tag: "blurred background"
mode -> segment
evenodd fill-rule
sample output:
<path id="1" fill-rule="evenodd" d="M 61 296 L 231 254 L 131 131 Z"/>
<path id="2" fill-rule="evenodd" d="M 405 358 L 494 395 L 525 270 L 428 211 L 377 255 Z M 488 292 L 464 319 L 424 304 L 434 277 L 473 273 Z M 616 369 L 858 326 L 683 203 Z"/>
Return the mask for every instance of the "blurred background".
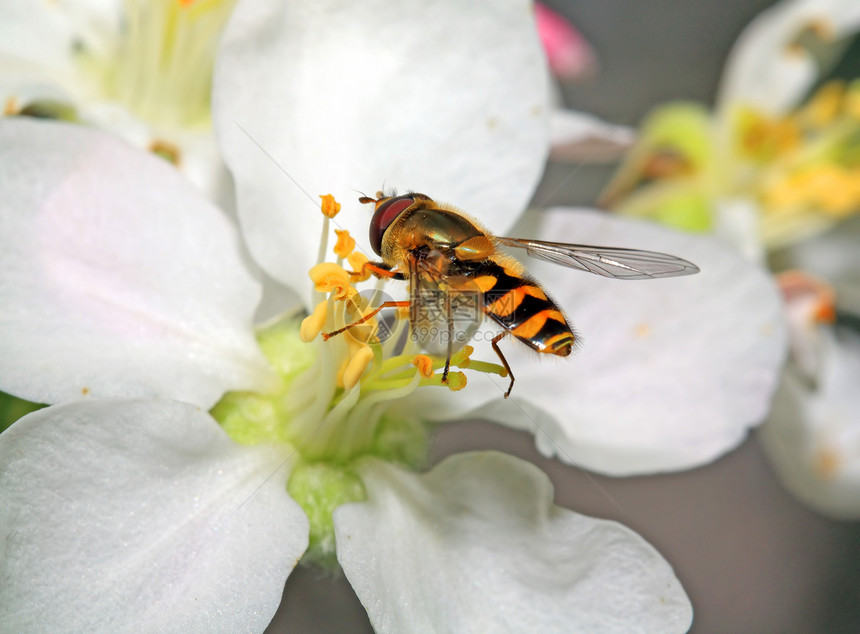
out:
<path id="1" fill-rule="evenodd" d="M 477 421 L 446 426 L 438 431 L 433 462 L 455 452 L 493 448 L 532 461 L 553 479 L 557 504 L 593 516 L 617 520 L 646 537 L 674 567 L 695 608 L 693 633 L 753 633 L 860 632 L 860 523 L 829 520 L 804 507 L 781 488 L 765 458 L 755 433 L 740 447 L 707 467 L 679 474 L 617 479 L 586 475 L 576 469 L 542 457 L 535 451 L 533 436 Z M 679 98 L 713 104 L 723 63 L 737 35 L 754 16 L 773 2 L 757 0 L 731 4 L 715 0 L 682 3 L 665 0 L 554 0 L 545 4 L 572 21 L 593 47 L 600 67 L 590 77 L 562 86 L 565 104 L 572 109 L 595 113 L 606 120 L 636 126 L 652 106 Z M 373 632 L 363 609 L 345 579 L 327 577 L 314 568 L 297 568 L 287 583 L 283 604 L 268 632 Z M 534 200 L 541 205 L 592 205 L 613 171 L 613 167 L 550 163 Z M 860 65 L 856 46 L 845 64 Z M 595 480 L 617 504 L 596 488 Z"/>

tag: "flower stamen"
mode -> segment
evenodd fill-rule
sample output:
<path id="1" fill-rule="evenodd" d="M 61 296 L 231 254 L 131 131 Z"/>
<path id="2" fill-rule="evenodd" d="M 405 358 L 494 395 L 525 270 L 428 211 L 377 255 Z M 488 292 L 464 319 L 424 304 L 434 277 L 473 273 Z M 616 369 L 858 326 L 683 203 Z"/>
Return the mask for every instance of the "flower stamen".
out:
<path id="1" fill-rule="evenodd" d="M 413 358 L 412 363 L 418 370 L 418 373 L 424 378 L 430 378 L 433 374 L 434 369 L 432 360 L 429 356 L 421 354 L 423 355 L 417 355 Z"/>
<path id="2" fill-rule="evenodd" d="M 302 341 L 306 343 L 312 342 L 321 331 L 325 323 L 328 313 L 328 300 L 323 300 L 317 304 L 312 314 L 307 317 L 302 321 L 300 329 L 300 336 Z"/>
<path id="3" fill-rule="evenodd" d="M 340 258 L 348 258 L 352 253 L 356 245 L 355 239 L 351 237 L 350 233 L 346 230 L 335 230 L 335 234 L 337 235 L 337 240 L 333 250 L 335 254 Z"/>
<path id="4" fill-rule="evenodd" d="M 321 208 L 323 215 L 330 219 L 335 217 L 340 212 L 342 205 L 335 200 L 334 196 L 330 194 L 320 195 L 322 201 Z"/>
<path id="5" fill-rule="evenodd" d="M 108 96 L 124 104 L 138 116 L 157 125 L 189 127 L 210 125 L 210 98 L 215 52 L 222 29 L 236 0 L 125 0 L 125 28 L 115 47 L 109 51 L 81 50 L 77 61 L 100 80 Z"/>

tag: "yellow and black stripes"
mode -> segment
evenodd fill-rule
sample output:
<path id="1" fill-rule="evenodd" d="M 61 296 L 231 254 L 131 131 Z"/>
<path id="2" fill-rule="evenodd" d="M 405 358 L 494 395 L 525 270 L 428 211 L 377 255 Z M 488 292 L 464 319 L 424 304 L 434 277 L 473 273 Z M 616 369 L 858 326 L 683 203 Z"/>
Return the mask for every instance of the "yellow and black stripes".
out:
<path id="1" fill-rule="evenodd" d="M 484 293 L 484 312 L 504 329 L 536 351 L 561 356 L 569 356 L 576 337 L 558 307 L 546 294 L 536 281 L 526 276 L 516 274 L 509 268 L 492 260 L 485 260 L 471 277 Z"/>

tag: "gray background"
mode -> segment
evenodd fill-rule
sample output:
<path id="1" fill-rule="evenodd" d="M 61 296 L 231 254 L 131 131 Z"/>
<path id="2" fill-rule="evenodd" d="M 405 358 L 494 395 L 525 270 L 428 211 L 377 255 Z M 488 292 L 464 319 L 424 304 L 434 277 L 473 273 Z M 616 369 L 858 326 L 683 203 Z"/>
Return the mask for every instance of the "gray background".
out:
<path id="1" fill-rule="evenodd" d="M 709 466 L 681 474 L 625 479 L 593 477 L 623 509 L 618 511 L 581 472 L 537 455 L 531 435 L 480 422 L 449 425 L 439 432 L 434 451 L 435 458 L 466 450 L 497 449 L 534 462 L 554 480 L 557 504 L 591 515 L 619 520 L 648 539 L 672 565 L 694 604 L 694 633 L 751 633 L 860 632 L 860 523 L 836 522 L 822 518 L 794 501 L 779 485 L 766 462 L 755 435 L 735 451 Z M 570 107 L 596 113 L 609 120 L 635 125 L 653 104 L 675 99 L 690 99 L 712 104 L 723 60 L 741 28 L 769 2 L 758 0 L 732 4 L 715 0 L 688 2 L 661 0 L 557 0 L 548 4 L 573 20 L 598 52 L 601 73 L 587 81 L 564 88 L 566 102 Z M 316 569 L 297 567 L 286 586 L 283 604 L 268 632 L 372 632 L 364 611 L 345 579 L 326 577 Z M 550 165 L 535 199 L 544 204 L 591 204 L 611 170 L 604 167 Z"/>

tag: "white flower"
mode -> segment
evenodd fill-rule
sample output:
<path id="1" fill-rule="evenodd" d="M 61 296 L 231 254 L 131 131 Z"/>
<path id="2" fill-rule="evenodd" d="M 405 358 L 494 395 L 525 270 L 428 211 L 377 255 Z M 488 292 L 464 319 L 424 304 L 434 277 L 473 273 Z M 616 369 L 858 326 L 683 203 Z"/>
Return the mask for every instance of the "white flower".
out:
<path id="1" fill-rule="evenodd" d="M 860 396 L 857 387 L 860 376 L 860 336 L 857 329 L 860 310 L 860 286 L 857 279 L 858 265 L 857 255 L 858 225 L 856 221 L 845 228 L 826 234 L 796 248 L 790 255 L 792 264 L 825 276 L 833 285 L 805 273 L 790 271 L 780 276 L 789 318 L 792 352 L 775 400 L 774 411 L 760 432 L 763 445 L 784 485 L 802 501 L 820 513 L 843 519 L 860 519 Z"/>
<path id="2" fill-rule="evenodd" d="M 92 0 L 73 2 L 34 2 L 27 0 L 7 0 L 0 5 L 0 104 L 5 115 L 21 114 L 80 122 L 111 130 L 131 143 L 154 152 L 174 163 L 180 170 L 207 193 L 218 196 L 226 176 L 212 135 L 210 107 L 211 77 L 218 37 L 235 0 Z"/>
<path id="3" fill-rule="evenodd" d="M 24 121 L 0 122 L 1 160 L 15 187 L 7 191 L 2 212 L 10 237 L 3 246 L 3 305 L 14 308 L 3 323 L 2 387 L 24 397 L 57 404 L 19 420 L 0 437 L 3 556 L 0 608 L 4 624 L 18 631 L 50 630 L 260 631 L 278 606 L 286 577 L 308 545 L 309 518 L 283 489 L 304 448 L 279 442 L 250 447 L 234 443 L 205 411 L 225 388 L 271 391 L 272 377 L 252 339 L 251 317 L 260 289 L 242 265 L 235 235 L 218 211 L 196 196 L 171 168 L 84 128 Z M 641 538 L 614 523 L 586 518 L 554 506 L 546 477 L 517 460 L 489 453 L 458 456 L 420 477 L 372 456 L 348 464 L 367 500 L 334 513 L 339 561 L 365 602 L 378 631 L 396 631 L 404 621 L 415 627 L 480 631 L 485 626 L 526 631 L 537 623 L 558 630 L 563 622 L 622 631 L 643 623 L 650 629 L 683 631 L 691 618 L 690 605 L 667 563 Z M 444 600 L 444 592 L 455 592 L 463 612 L 417 612 L 406 606 Z M 453 585 L 448 574 L 489 549 L 495 565 L 476 569 Z M 432 559 L 439 576 L 414 575 L 417 557 Z M 473 584 L 497 587 L 497 594 L 472 593 Z M 312 463 L 301 472 L 304 479 L 319 473 Z M 366 559 L 391 562 L 369 568 Z"/>
<path id="4" fill-rule="evenodd" d="M 91 130 L 54 123 L 0 121 L 0 156 L 4 177 L 0 299 L 7 309 L 0 323 L 0 389 L 54 405 L 21 419 L 0 436 L 0 534 L 6 546 L 1 572 L 0 615 L 17 629 L 254 631 L 265 627 L 277 606 L 285 578 L 326 520 L 337 539 L 337 558 L 379 632 L 415 629 L 458 631 L 514 630 L 684 631 L 692 609 L 670 568 L 648 544 L 622 527 L 555 508 L 546 478 L 521 461 L 491 453 L 459 455 L 418 476 L 396 433 L 378 440 L 375 431 L 409 432 L 406 450 L 421 449 L 425 418 L 482 414 L 514 426 L 542 427 L 552 435 L 552 451 L 608 473 L 666 470 L 701 464 L 735 445 L 766 410 L 785 339 L 776 294 L 761 272 L 706 240 L 589 213 L 551 211 L 535 234 L 667 251 L 697 261 L 704 273 L 693 278 L 638 284 L 582 279 L 559 296 L 585 334 L 583 353 L 564 367 L 539 367 L 510 353 L 519 380 L 512 400 L 480 372 L 459 393 L 416 387 L 422 379 L 411 369 L 403 388 L 337 387 L 335 363 L 347 353 L 344 339 L 280 348 L 260 336 L 269 364 L 255 341 L 251 321 L 261 290 L 245 266 L 232 226 L 166 165 Z M 319 213 L 284 177 L 281 166 L 312 194 L 333 191 L 345 202 L 353 185 L 417 187 L 462 204 L 495 228 L 509 225 L 527 200 L 546 150 L 541 61 L 527 3 L 494 2 L 480 8 L 454 3 L 429 7 L 417 0 L 392 13 L 383 1 L 369 6 L 242 2 L 227 30 L 217 78 L 218 127 L 238 183 L 240 215 L 251 252 L 272 277 L 307 292 L 306 271 L 316 260 Z M 286 395 L 287 417 L 270 417 L 266 399 L 238 414 L 277 422 L 278 428 L 255 430 L 268 440 L 252 447 L 236 444 L 205 412 L 228 390 L 244 405 L 239 390 Z M 336 220 L 367 227 L 353 203 Z"/>

